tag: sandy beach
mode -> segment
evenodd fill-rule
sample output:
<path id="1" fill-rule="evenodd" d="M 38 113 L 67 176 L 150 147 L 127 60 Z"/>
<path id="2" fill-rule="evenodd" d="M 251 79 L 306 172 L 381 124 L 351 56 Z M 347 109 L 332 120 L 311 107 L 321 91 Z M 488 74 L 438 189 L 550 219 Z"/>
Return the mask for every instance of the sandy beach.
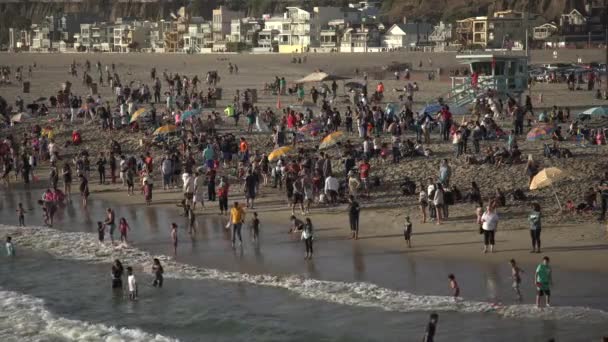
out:
<path id="1" fill-rule="evenodd" d="M 130 54 L 126 55 L 99 54 L 71 55 L 3 54 L 3 64 L 14 65 L 37 63 L 30 94 L 22 94 L 17 86 L 3 86 L 2 93 L 9 100 L 20 94 L 27 102 L 41 96 L 50 96 L 66 80 L 72 81 L 75 93 L 87 94 L 80 80 L 68 76 L 68 65 L 74 60 L 81 65 L 86 60 L 116 63 L 117 69 L 128 80 L 148 80 L 149 67 L 155 66 L 158 71 L 167 70 L 188 75 L 203 74 L 209 70 L 218 70 L 222 76 L 221 86 L 224 90 L 224 100 L 217 103 L 220 112 L 237 89 L 258 88 L 259 95 L 258 108 L 276 107 L 277 97 L 262 93 L 263 84 L 272 81 L 275 75 L 287 77 L 288 83 L 318 69 L 354 77 L 354 69 L 370 70 L 370 79 L 379 67 L 395 62 L 416 64 L 423 60 L 423 70 L 429 70 L 428 59 L 432 58 L 433 68 L 451 69 L 457 66 L 454 54 L 393 53 L 369 55 L 325 54 L 309 55 L 306 64 L 292 64 L 289 56 L 265 55 L 215 55 L 187 56 Z M 356 242 L 398 248 L 403 247 L 401 233 L 404 216 L 410 215 L 414 224 L 414 248 L 424 249 L 420 254 L 441 258 L 460 258 L 499 263 L 515 256 L 523 262 L 535 262 L 538 256 L 527 253 L 529 242 L 527 217 L 528 203 L 510 202 L 508 206 L 500 209 L 501 223 L 498 234 L 497 253 L 488 256 L 481 253 L 481 238 L 474 223 L 475 209 L 472 204 L 457 204 L 451 208 L 453 215 L 445 225 L 420 224 L 416 196 L 401 196 L 395 187 L 405 175 L 418 182 L 437 174 L 439 159 L 451 155 L 451 146 L 434 140 L 428 147 L 435 152 L 430 159 L 420 158 L 405 161 L 396 166 L 372 164 L 382 181 L 380 188 L 373 191 L 371 200 L 362 202 L 361 231 L 362 241 Z M 595 217 L 559 213 L 551 192 L 543 190 L 528 194 L 543 204 L 545 227 L 543 237 L 544 248 L 560 265 L 576 269 L 603 271 L 603 252 L 607 245 L 604 226 L 597 223 Z M 542 143 L 519 140 L 522 153 L 536 155 L 544 166 L 555 166 L 568 170 L 572 177 L 557 188 L 559 197 L 579 202 L 586 186 L 596 185 L 605 166 L 599 156 L 603 155 L 605 147 L 579 148 L 572 142 L 563 143 L 573 151 L 575 158 L 542 160 Z M 461 159 L 450 159 L 454 181 L 465 192 L 471 180 L 476 180 L 486 198 L 498 187 L 506 191 L 526 187 L 524 165 L 497 167 L 486 165 L 476 166 L 468 165 Z M 84 147 L 94 154 L 107 148 L 103 143 L 110 138 L 118 139 L 128 153 L 142 153 L 138 144 L 141 134 L 99 131 L 96 125 L 77 125 L 83 134 L 85 145 L 78 148 L 70 147 L 62 152 L 69 156 Z M 543 103 L 534 103 L 535 107 L 568 106 L 575 108 L 603 104 L 586 91 L 571 93 L 561 84 L 543 84 L 534 85 L 533 93 L 543 92 Z M 265 187 L 256 209 L 266 224 L 283 230 L 290 222 L 284 194 Z M 343 208 L 321 208 L 313 209 L 312 217 L 319 226 L 336 229 L 319 232 L 322 238 L 346 238 L 348 234 L 348 218 Z M 414 99 L 418 107 L 449 91 L 450 83 L 446 75 L 439 81 L 427 81 L 425 72 L 414 67 L 413 81 L 419 82 L 421 90 Z M 126 197 L 122 188 L 115 186 L 96 186 L 94 179 L 91 183 L 92 198 L 103 198 L 121 205 L 142 205 L 142 196 Z M 586 50 L 560 51 L 560 62 L 574 61 L 579 57 L 585 60 L 599 60 L 602 51 Z M 160 191 L 155 192 L 154 206 L 174 207 L 181 199 L 181 191 Z M 271 149 L 270 135 L 246 134 L 242 125 L 237 133 L 247 138 L 256 149 L 267 151 Z M 552 51 L 533 51 L 532 63 L 552 62 Z M 388 90 L 402 85 L 387 72 L 383 80 Z M 239 66 L 239 75 L 229 75 L 226 70 L 228 61 Z M 284 107 L 296 103 L 295 97 L 284 96 L 279 99 Z M 60 145 L 69 138 L 70 128 L 56 137 Z M 103 99 L 112 99 L 109 87 L 99 87 Z M 46 164 L 37 170 L 41 180 L 47 177 Z M 397 101 L 397 93 L 388 91 L 385 101 Z M 217 208 L 204 210 L 201 215 L 215 215 Z M 243 200 L 242 194 L 234 190 L 238 200 Z M 226 124 L 221 130 L 234 130 Z M 510 122 L 503 125 L 508 129 Z"/>
<path id="2" fill-rule="evenodd" d="M 379 157 L 371 160 L 372 174 L 379 178 L 379 185 L 371 188 L 369 197 L 360 197 L 361 213 L 359 240 L 351 240 L 347 205 L 312 204 L 310 215 L 295 215 L 310 218 L 315 226 L 315 259 L 303 261 L 304 247 L 299 235 L 289 234 L 291 213 L 285 191 L 261 185 L 253 210 L 246 209 L 247 223 L 255 210 L 261 221 L 261 246 L 250 243 L 248 231 L 244 232 L 245 252 L 230 247 L 230 231 L 223 229 L 229 218 L 219 215 L 218 202 L 205 201 L 205 209 L 196 208 L 199 233 L 189 238 L 181 216 L 182 187 L 164 190 L 157 166 L 165 152 L 157 146 L 142 147 L 139 141 L 150 139 L 150 133 L 100 129 L 100 124 L 56 120 L 59 109 L 51 108 L 49 114 L 0 130 L 0 138 L 30 132 L 33 125 L 53 126 L 62 164 L 86 149 L 91 156 L 90 199 L 89 209 L 81 207 L 77 179 L 72 185 L 73 201 L 60 210 L 58 229 L 42 228 L 41 211 L 34 202 L 49 185 L 49 161 L 42 161 L 33 172 L 38 180 L 26 187 L 11 174 L 10 188 L 0 185 L 5 200 L 0 205 L 0 213 L 13 213 L 19 200 L 28 204 L 27 229 L 16 228 L 13 218 L 0 222 L 0 231 L 15 235 L 17 246 L 61 260 L 47 263 L 70 262 L 66 268 L 80 270 L 93 264 L 89 284 L 104 276 L 94 273 L 116 257 L 129 262 L 143 274 L 151 257 L 160 257 L 175 289 L 153 306 L 171 306 L 177 301 L 186 311 L 200 309 L 179 294 L 199 287 L 188 282 L 210 281 L 210 293 L 225 293 L 227 285 L 237 284 L 236 297 L 242 296 L 242 285 L 253 286 L 255 294 L 278 289 L 284 292 L 251 298 L 256 303 L 276 300 L 294 304 L 285 314 L 290 317 L 303 306 L 338 305 L 333 321 L 349 315 L 342 306 L 353 306 L 357 317 L 374 316 L 374 311 L 408 313 L 408 322 L 420 323 L 420 312 L 439 311 L 452 317 L 448 331 L 458 340 L 459 324 L 472 325 L 477 316 L 467 316 L 463 322 L 460 313 L 491 317 L 486 327 L 500 326 L 503 341 L 514 338 L 509 317 L 516 323 L 533 318 L 524 335 L 531 340 L 557 335 L 557 328 L 536 336 L 537 322 L 553 321 L 594 323 L 585 336 L 595 336 L 606 318 L 605 303 L 596 287 L 608 274 L 605 252 L 608 248 L 607 223 L 598 221 L 599 209 L 583 214 L 560 210 L 555 198 L 581 203 L 588 188 L 597 186 L 606 169 L 606 145 L 583 147 L 571 138 L 559 144 L 572 152 L 573 158 L 544 158 L 543 145 L 551 140 L 527 141 L 524 134 L 516 139 L 524 160 L 530 154 L 541 167 L 557 167 L 568 175 L 552 188 L 529 191 L 526 164 L 472 165 L 462 156 L 456 159 L 451 142 L 442 142 L 436 130 L 431 136 L 429 157 L 404 157 L 399 163 L 383 162 Z M 222 114 L 238 90 L 257 89 L 259 110 L 283 108 L 299 105 L 295 96 L 277 96 L 264 91 L 264 84 L 285 76 L 288 85 L 314 71 L 321 70 L 360 81 L 366 71 L 370 88 L 383 81 L 386 91 L 381 107 L 399 102 L 400 90 L 408 81 L 395 81 L 392 72 L 382 72 L 382 68 L 396 62 L 412 65 L 412 80 L 421 87 L 414 97 L 414 112 L 450 92 L 450 71 L 461 67 L 452 53 L 309 54 L 303 64 L 293 64 L 289 55 L 22 54 L 0 54 L 0 65 L 25 66 L 36 64 L 31 78 L 24 72 L 25 79 L 31 82 L 30 93 L 22 93 L 20 84 L 0 85 L 0 95 L 13 106 L 18 94 L 28 104 L 40 97 L 51 97 L 67 81 L 72 83 L 72 93 L 85 97 L 89 92 L 80 77 L 69 76 L 69 65 L 75 60 L 81 77 L 84 63 L 90 61 L 94 80 L 97 60 L 104 66 L 114 63 L 123 83 L 150 83 L 150 68 L 203 79 L 208 71 L 218 70 L 223 96 L 214 109 Z M 452 171 L 450 183 L 466 194 L 473 180 L 478 184 L 485 204 L 489 203 L 498 187 L 507 194 L 506 205 L 496 209 L 500 218 L 494 253 L 482 253 L 483 239 L 476 221 L 476 205 L 465 201 L 449 206 L 450 217 L 440 225 L 430 221 L 422 224 L 417 193 L 428 178 L 437 179 L 441 159 L 447 159 Z M 120 183 L 100 185 L 94 164 L 101 152 L 108 153 L 111 138 L 119 142 L 125 155 L 141 156 L 149 151 L 154 159 L 154 194 L 150 207 L 146 207 L 137 177 L 134 197 Z M 608 104 L 589 91 L 570 92 L 564 84 L 535 83 L 530 91 L 536 115 L 554 106 L 571 109 L 572 117 L 586 108 Z M 562 304 L 548 311 L 537 311 L 532 305 L 532 272 L 544 254 L 551 257 L 552 265 L 565 274 L 558 283 Z M 97 244 L 95 221 L 103 220 L 104 206 L 116 208 L 136 228 L 129 248 Z M 224 117 L 217 131 L 245 138 L 251 149 L 266 153 L 274 149 L 271 133 L 247 133 L 244 117 L 236 128 L 232 119 Z M 604 50 L 560 50 L 556 61 L 551 50 L 531 52 L 531 64 L 602 60 Z M 115 319 L 101 321 L 84 317 L 100 335 L 123 337 L 137 333 L 152 341 L 150 331 L 169 336 L 162 328 L 142 326 L 140 321 L 128 321 L 146 332 L 112 329 L 106 325 L 126 326 Z M 20 285 L 0 283 L 3 295 L 22 306 L 31 305 L 38 314 L 29 316 L 38 323 L 49 314 L 41 299 L 19 296 Z M 525 279 L 526 304 L 512 304 L 508 261 L 513 258 L 528 272 Z M 542 206 L 542 254 L 531 253 L 528 216 L 533 202 Z M 466 300 L 459 304 L 448 296 L 445 277 L 452 272 L 463 272 Z M 245 203 L 244 191 L 236 182 L 235 169 L 220 168 L 218 176 L 227 176 L 231 183 L 229 202 Z M 179 222 L 180 245 L 177 257 L 170 254 L 169 222 Z M 334 172 L 343 177 L 340 147 L 328 148 Z M 408 248 L 403 237 L 404 217 L 409 216 L 413 225 L 412 248 Z M 343 113 L 349 101 L 340 80 L 335 106 Z M 415 195 L 403 195 L 399 187 L 406 176 L 418 185 Z M 40 290 L 30 295 L 51 301 L 64 295 L 61 288 L 47 294 Z M 114 91 L 106 84 L 98 88 L 101 98 L 114 104 Z M 52 318 L 80 334 L 81 315 L 70 321 Z M 309 137 L 297 147 L 315 150 L 321 137 Z M 481 149 L 506 146 L 506 140 L 490 140 L 481 142 Z M 67 143 L 74 129 L 82 134 L 83 144 L 76 146 Z M 175 330 L 185 340 L 195 340 L 196 332 Z M 497 121 L 503 130 L 512 130 L 511 119 L 503 118 Z M 528 199 L 516 202 L 510 194 L 521 189 Z M 443 70 L 438 80 L 428 81 L 427 72 Z M 346 137 L 359 149 L 362 140 L 354 133 Z M 238 74 L 228 74 L 228 62 L 239 66 Z M 456 122 L 470 121 L 471 115 L 453 117 Z M 496 335 L 494 331 L 482 332 L 481 341 Z M 415 133 L 407 131 L 402 139 L 415 139 Z M 161 103 L 155 105 L 160 116 L 166 107 Z M 386 340 L 397 340 L 398 333 L 390 332 Z M 149 313 L 145 318 L 156 323 L 155 313 Z M 383 134 L 381 141 L 390 143 L 390 134 Z M 36 262 L 28 259 L 28 268 L 35 268 Z M 463 331 L 460 340 L 474 336 Z M 589 283 L 577 282 L 577 274 Z M 98 309 L 113 312 L 113 306 Z M 309 105 L 316 114 L 321 108 Z M 307 85 L 305 102 L 310 102 Z M 560 125 L 565 133 L 568 122 Z"/>

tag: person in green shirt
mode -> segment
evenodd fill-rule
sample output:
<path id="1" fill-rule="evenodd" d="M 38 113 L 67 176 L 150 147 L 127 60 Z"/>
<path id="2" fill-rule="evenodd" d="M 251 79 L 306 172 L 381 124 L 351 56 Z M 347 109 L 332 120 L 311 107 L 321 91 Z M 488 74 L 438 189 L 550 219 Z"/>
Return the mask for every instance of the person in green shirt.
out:
<path id="1" fill-rule="evenodd" d="M 535 282 L 537 290 L 536 300 L 536 304 L 539 309 L 541 297 L 546 296 L 546 307 L 550 307 L 550 302 L 552 279 L 552 274 L 549 257 L 545 256 L 543 259 L 542 263 L 537 266 L 535 274 Z"/>

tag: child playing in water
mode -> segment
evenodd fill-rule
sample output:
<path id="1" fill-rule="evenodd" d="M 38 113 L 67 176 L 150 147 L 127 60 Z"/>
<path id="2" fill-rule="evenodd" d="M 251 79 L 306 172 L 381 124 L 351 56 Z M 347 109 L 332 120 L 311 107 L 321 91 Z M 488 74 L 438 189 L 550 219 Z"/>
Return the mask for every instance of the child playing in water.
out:
<path id="1" fill-rule="evenodd" d="M 517 295 L 518 301 L 521 302 L 522 300 L 522 296 L 520 291 L 521 275 L 524 271 L 520 269 L 517 265 L 515 260 L 511 258 L 510 263 L 513 282 L 513 288 Z"/>
<path id="2" fill-rule="evenodd" d="M 49 224 L 49 218 L 50 220 L 49 214 L 47 208 L 44 204 L 44 201 L 40 200 L 39 199 L 37 203 L 42 207 L 44 224 L 47 225 Z"/>
<path id="3" fill-rule="evenodd" d="M 135 276 L 133 274 L 133 270 L 131 266 L 127 267 L 128 280 L 129 294 L 129 299 L 133 301 L 137 299 L 137 284 Z"/>
<path id="4" fill-rule="evenodd" d="M 253 214 L 253 218 L 251 223 L 252 239 L 253 243 L 258 242 L 259 233 L 259 229 L 260 221 L 258 218 L 258 216 L 257 212 L 254 212 Z"/>
<path id="5" fill-rule="evenodd" d="M 453 274 L 449 274 L 448 277 L 449 281 L 449 285 L 453 292 L 453 294 L 452 294 L 455 301 L 457 300 L 460 294 L 460 291 L 459 286 Z"/>
<path id="6" fill-rule="evenodd" d="M 159 259 L 155 258 L 154 257 L 153 262 L 152 271 L 155 277 L 152 286 L 161 288 L 163 284 L 163 275 L 164 271 Z"/>
<path id="7" fill-rule="evenodd" d="M 407 215 L 405 219 L 404 230 L 404 238 L 407 244 L 408 248 L 411 248 L 411 240 L 412 228 L 412 224 L 410 221 L 410 217 L 408 216 Z"/>
<path id="8" fill-rule="evenodd" d="M 100 244 L 103 244 L 105 235 L 105 227 L 101 221 L 98 221 L 97 224 L 98 235 L 98 239 Z"/>
<path id="9" fill-rule="evenodd" d="M 128 243 L 127 238 L 127 233 L 129 229 L 130 231 L 130 227 L 129 225 L 124 217 L 123 216 L 120 220 L 119 225 L 120 237 L 120 241 L 125 244 L 127 244 Z"/>
<path id="10" fill-rule="evenodd" d="M 18 215 L 19 225 L 20 227 L 24 227 L 25 225 L 24 220 L 24 216 L 25 210 L 23 207 L 22 203 L 18 203 L 18 208 L 16 211 Z"/>
<path id="11" fill-rule="evenodd" d="M 12 257 L 16 256 L 15 255 L 15 250 L 14 245 L 12 242 L 12 237 L 8 236 L 6 239 L 6 248 L 7 256 Z"/>
<path id="12" fill-rule="evenodd" d="M 172 223 L 171 226 L 171 236 L 173 247 L 174 252 L 174 256 L 176 256 L 177 252 L 178 240 L 177 225 L 176 223 Z"/>

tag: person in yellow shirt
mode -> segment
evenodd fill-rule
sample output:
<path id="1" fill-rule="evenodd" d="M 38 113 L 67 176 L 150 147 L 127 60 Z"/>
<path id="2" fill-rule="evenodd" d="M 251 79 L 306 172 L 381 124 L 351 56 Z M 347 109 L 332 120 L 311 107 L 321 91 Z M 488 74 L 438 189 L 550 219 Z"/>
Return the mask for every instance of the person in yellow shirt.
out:
<path id="1" fill-rule="evenodd" d="M 234 202 L 233 208 L 231 208 L 230 213 L 230 223 L 233 227 L 232 240 L 232 246 L 234 249 L 236 237 L 238 235 L 239 242 L 242 246 L 242 242 L 241 229 L 243 224 L 245 220 L 245 213 L 244 209 L 240 206 L 238 202 Z"/>

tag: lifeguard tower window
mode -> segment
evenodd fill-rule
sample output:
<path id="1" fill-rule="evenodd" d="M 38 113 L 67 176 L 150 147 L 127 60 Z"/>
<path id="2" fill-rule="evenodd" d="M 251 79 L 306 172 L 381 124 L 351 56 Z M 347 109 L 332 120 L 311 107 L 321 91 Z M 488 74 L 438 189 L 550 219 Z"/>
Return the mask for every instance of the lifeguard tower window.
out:
<path id="1" fill-rule="evenodd" d="M 489 62 L 483 61 L 485 62 L 472 62 L 472 71 L 480 75 L 488 76 L 492 75 L 492 62 L 488 61 Z M 501 61 L 496 61 L 495 66 L 494 75 L 504 75 L 505 67 L 505 62 Z"/>

